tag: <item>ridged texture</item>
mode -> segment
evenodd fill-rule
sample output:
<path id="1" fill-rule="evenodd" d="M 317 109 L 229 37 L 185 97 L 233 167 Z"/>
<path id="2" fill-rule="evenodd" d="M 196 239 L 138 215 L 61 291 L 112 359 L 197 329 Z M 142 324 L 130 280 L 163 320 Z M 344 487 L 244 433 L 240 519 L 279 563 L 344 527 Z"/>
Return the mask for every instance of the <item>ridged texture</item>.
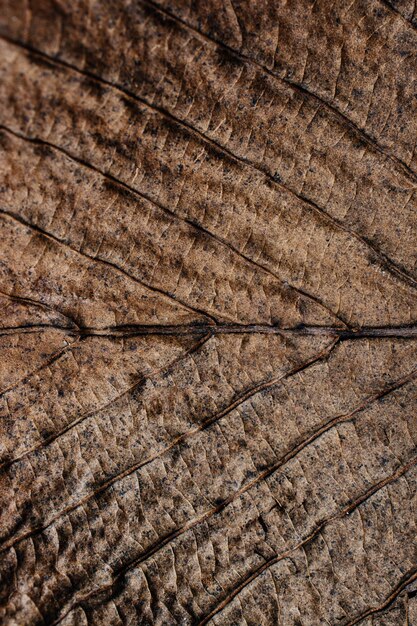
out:
<path id="1" fill-rule="evenodd" d="M 417 184 L 416 11 L 408 0 L 307 1 L 239 0 L 1 0 L 0 13 L 0 624 L 7 626 L 194 626 L 417 626 L 417 342 L 416 269 Z"/>

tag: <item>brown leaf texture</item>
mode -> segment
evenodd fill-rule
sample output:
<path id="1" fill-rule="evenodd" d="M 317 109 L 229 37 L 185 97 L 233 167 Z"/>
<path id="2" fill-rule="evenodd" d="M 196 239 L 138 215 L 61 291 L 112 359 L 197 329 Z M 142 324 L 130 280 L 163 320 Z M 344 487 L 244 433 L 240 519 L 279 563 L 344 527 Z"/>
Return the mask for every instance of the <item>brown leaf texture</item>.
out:
<path id="1" fill-rule="evenodd" d="M 417 12 L 413 0 L 290 0 L 281 3 L 270 0 L 0 0 L 0 624 L 7 626 L 215 626 L 417 626 L 417 256 Z"/>

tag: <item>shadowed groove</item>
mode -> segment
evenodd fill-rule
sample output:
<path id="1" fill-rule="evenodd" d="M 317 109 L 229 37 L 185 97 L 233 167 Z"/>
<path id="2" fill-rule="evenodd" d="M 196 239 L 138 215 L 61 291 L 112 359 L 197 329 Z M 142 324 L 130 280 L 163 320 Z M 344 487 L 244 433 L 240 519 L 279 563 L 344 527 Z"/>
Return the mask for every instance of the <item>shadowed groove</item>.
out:
<path id="1" fill-rule="evenodd" d="M 403 22 L 407 27 L 411 27 L 414 31 L 417 31 L 417 27 L 412 20 L 407 18 L 392 4 L 387 0 L 379 0 L 381 4 L 385 6 L 388 10 L 396 14 Z M 414 3 L 414 13 L 416 10 L 416 6 Z"/>
<path id="2" fill-rule="evenodd" d="M 75 329 L 80 330 L 80 325 L 71 317 L 67 313 L 63 313 L 60 309 L 54 308 L 43 302 L 33 299 L 29 297 L 21 296 L 16 295 L 7 293 L 0 290 L 0 295 L 6 297 L 12 301 L 37 307 L 53 313 L 57 313 L 68 320 L 70 324 L 67 330 Z"/>
<path id="3" fill-rule="evenodd" d="M 134 282 L 149 290 L 157 293 L 170 301 L 171 305 L 174 302 L 177 306 L 181 306 L 185 309 L 192 313 L 203 316 L 211 320 L 213 324 L 217 323 L 214 317 L 208 313 L 200 310 L 189 305 L 165 291 L 142 281 L 124 270 L 116 264 L 99 257 L 95 257 L 83 251 L 78 250 L 67 243 L 36 225 L 34 225 L 14 213 L 0 208 L 0 215 L 17 222 L 35 232 L 39 235 L 69 249 L 79 256 L 87 258 L 92 261 L 99 264 L 103 264 L 122 274 Z"/>
<path id="4" fill-rule="evenodd" d="M 417 337 L 417 325 L 409 325 L 370 327 L 366 326 L 352 330 L 345 330 L 330 326 L 319 326 L 301 325 L 294 327 L 283 327 L 267 324 L 256 323 L 248 324 L 237 324 L 219 323 L 214 326 L 202 323 L 170 325 L 159 324 L 153 325 L 130 324 L 104 327 L 104 328 L 80 326 L 77 330 L 54 324 L 38 324 L 34 323 L 18 326 L 0 327 L 0 335 L 23 333 L 36 333 L 48 328 L 59 330 L 67 334 L 84 337 L 123 338 L 128 338 L 144 336 L 179 336 L 198 335 L 209 331 L 212 335 L 249 334 L 280 335 L 284 337 L 295 336 L 333 336 L 343 340 L 367 339 L 388 337 L 397 338 L 412 338 Z"/>
<path id="5" fill-rule="evenodd" d="M 102 406 L 86 413 L 69 423 L 64 428 L 44 439 L 37 445 L 30 448 L 20 455 L 9 460 L 0 465 L 0 472 L 3 473 L 10 467 L 30 454 L 35 451 L 45 447 L 89 418 L 94 416 L 98 413 L 108 408 L 122 397 L 131 392 L 143 383 L 148 378 L 142 375 L 130 386 Z M 200 340 L 194 344 L 182 354 L 164 367 L 151 373 L 153 376 L 164 372 L 168 372 L 183 360 L 198 350 L 213 336 L 209 330 L 208 334 L 201 337 L 202 333 L 199 334 Z"/>
<path id="6" fill-rule="evenodd" d="M 136 463 L 109 479 L 75 503 L 62 510 L 45 524 L 33 528 L 19 536 L 12 537 L 0 544 L 0 554 L 25 539 L 41 532 L 63 516 L 77 508 L 104 491 L 119 481 L 159 458 L 165 453 L 183 442 L 191 436 L 206 429 L 217 422 L 248 399 L 259 393 L 276 385 L 281 381 L 289 378 L 306 369 L 317 362 L 328 358 L 333 348 L 337 345 L 338 339 L 334 339 L 326 348 L 306 362 L 294 368 L 286 374 L 266 379 L 247 390 L 221 411 L 210 417 L 194 428 L 177 437 L 169 446 L 140 462 Z M 35 449 L 49 443 L 76 426 L 89 417 L 95 415 L 98 411 L 94 411 L 73 422 L 59 433 L 52 436 Z M 103 410 L 138 386 L 142 379 L 133 385 L 99 410 Z M 190 353 L 195 351 L 211 337 L 210 333 L 191 348 Z M 18 459 L 8 462 L 6 467 L 0 465 L 0 470 L 3 471 L 27 454 L 26 453 Z M 174 366 L 188 354 L 180 357 L 166 369 Z"/>
<path id="7" fill-rule="evenodd" d="M 62 348 L 58 350 L 54 353 L 45 361 L 35 369 L 28 372 L 20 379 L 14 382 L 7 387 L 0 390 L 0 398 L 12 390 L 20 384 L 35 374 L 36 374 L 46 368 L 47 368 L 63 356 L 67 351 L 71 351 L 74 346 L 84 339 L 82 336 L 78 336 L 72 343 L 68 343 Z M 0 329 L 0 337 L 3 334 Z M 1 464 L 0 469 L 1 471 Z"/>
<path id="8" fill-rule="evenodd" d="M 359 137 L 375 150 L 397 165 L 405 174 L 415 182 L 417 182 L 417 173 L 412 169 L 402 160 L 389 152 L 378 144 L 376 140 L 369 135 L 352 121 L 338 108 L 329 102 L 306 88 L 306 86 L 291 80 L 287 77 L 280 76 L 266 66 L 249 56 L 231 47 L 220 39 L 215 38 L 211 35 L 199 30 L 183 19 L 167 9 L 163 7 L 153 0 L 138 0 L 141 4 L 151 7 L 156 11 L 164 15 L 175 22 L 179 23 L 184 27 L 206 40 L 220 46 L 232 56 L 242 61 L 261 68 L 264 72 L 276 80 L 289 85 L 297 91 L 304 94 L 328 110 L 337 119 L 341 121 L 351 129 Z M 410 25 L 407 20 L 404 20 L 409 27 Z"/>
<path id="9" fill-rule="evenodd" d="M 404 578 L 394 589 L 391 594 L 387 597 L 385 601 L 377 607 L 371 608 L 368 609 L 356 618 L 349 622 L 346 626 L 354 626 L 367 617 L 375 615 L 383 611 L 389 607 L 397 598 L 402 592 L 407 587 L 417 579 L 417 566 L 407 575 Z M 409 625 L 406 626 L 412 626 L 411 624 Z"/>
<path id="10" fill-rule="evenodd" d="M 110 174 L 79 158 L 61 147 L 41 139 L 26 136 L 1 124 L 0 129 L 5 131 L 27 142 L 47 146 L 64 154 L 69 158 L 94 171 L 133 194 L 143 198 L 168 214 L 196 229 L 219 244 L 228 248 L 244 260 L 272 277 L 282 285 L 292 290 L 302 296 L 314 302 L 322 308 L 335 319 L 339 321 L 345 328 L 349 328 L 349 323 L 330 309 L 317 297 L 289 283 L 264 266 L 245 255 L 230 243 L 207 230 L 200 224 L 177 215 L 169 209 L 157 203 L 148 196 L 114 177 Z M 49 238 L 71 249 L 82 256 L 86 256 L 92 260 L 110 265 L 133 280 L 155 291 L 159 291 L 167 297 L 171 297 L 174 301 L 212 320 L 213 324 L 219 323 L 211 314 L 191 307 L 178 299 L 170 296 L 165 292 L 140 281 L 115 264 L 100 258 L 94 257 L 73 248 L 60 239 L 37 226 L 33 225 L 15 213 L 2 209 L 0 213 L 13 219 Z"/>
<path id="11" fill-rule="evenodd" d="M 417 287 L 417 282 L 405 269 L 400 266 L 370 241 L 359 233 L 346 227 L 343 223 L 333 217 L 318 204 L 301 193 L 295 191 L 282 182 L 278 182 L 266 169 L 259 166 L 247 159 L 236 155 L 226 147 L 211 138 L 184 119 L 180 119 L 163 107 L 156 105 L 128 90 L 91 72 L 79 68 L 65 61 L 47 54 L 31 46 L 4 35 L 0 34 L 0 38 L 33 54 L 37 55 L 50 61 L 56 66 L 61 66 L 106 85 L 157 113 L 193 134 L 216 150 L 226 155 L 235 162 L 241 163 L 264 175 L 268 181 L 279 188 L 283 189 L 306 204 L 315 212 L 338 229 L 355 238 L 377 255 L 384 266 L 397 277 L 414 287 Z M 195 222 L 178 216 L 165 207 L 160 205 L 146 195 L 126 185 L 129 190 L 137 193 L 164 210 L 192 225 L 197 227 L 216 239 L 228 246 L 244 258 L 281 280 L 263 265 L 244 255 L 225 240 L 213 234 Z M 318 98 L 322 107 L 326 103 L 304 88 L 286 80 L 291 85 L 309 97 Z M 63 151 L 72 158 L 77 158 L 55 145 L 44 142 L 51 147 Z M 31 139 L 18 133 L 13 133 L 23 139 Z M 95 169 L 91 164 L 79 161 L 83 164 Z M 311 298 L 314 297 L 299 290 L 304 295 Z M 417 181 L 417 174 L 413 174 L 415 183 Z M 385 159 L 391 157 L 382 152 Z M 221 45 L 213 39 L 212 43 Z M 13 131 L 4 126 L 5 130 Z M 354 127 L 354 132 L 360 132 Z M 125 185 L 116 179 L 114 181 Z M 45 140 L 37 139 L 40 143 Z M 245 62 L 251 62 L 247 58 Z M 279 78 L 275 74 L 273 78 Z M 317 301 L 323 306 L 323 302 Z M 345 122 L 351 124 L 349 120 Z"/>
<path id="12" fill-rule="evenodd" d="M 414 457 L 411 461 L 400 467 L 390 476 L 380 481 L 374 485 L 351 504 L 321 523 L 303 540 L 294 547 L 280 555 L 277 555 L 269 559 L 253 572 L 228 594 L 226 598 L 213 609 L 208 615 L 198 622 L 198 626 L 205 626 L 215 615 L 219 613 L 246 587 L 260 576 L 265 571 L 278 562 L 286 558 L 298 549 L 303 548 L 316 538 L 324 529 L 328 524 L 335 520 L 351 514 L 356 509 L 379 491 L 388 485 L 397 480 L 417 464 L 417 457 Z M 352 626 L 373 612 L 369 611 L 347 625 Z"/>
<path id="13" fill-rule="evenodd" d="M 351 420 L 357 414 L 365 410 L 375 402 L 400 388 L 415 378 L 417 370 L 414 371 L 398 380 L 388 388 L 379 393 L 371 395 L 358 407 L 349 413 L 330 420 L 311 435 L 291 450 L 277 462 L 259 474 L 216 506 L 186 523 L 174 531 L 163 537 L 125 565 L 116 575 L 113 582 L 103 587 L 105 589 L 111 588 L 125 573 L 144 561 L 181 535 L 206 520 L 217 514 L 258 483 L 267 478 L 292 459 L 303 449 L 339 423 Z M 57 520 L 53 520 L 43 527 L 35 530 L 5 546 L 0 550 L 2 552 L 15 545 L 21 541 L 40 532 Z M 85 498 L 82 503 L 110 486 L 106 484 Z M 78 604 L 78 600 L 64 615 L 60 617 L 57 623 L 63 619 Z M 102 589 L 97 589 L 88 594 L 88 598 L 99 593 Z M 368 489 L 366 498 L 371 496 Z M 309 366 L 305 366 L 297 371 L 304 369 Z M 130 469 L 129 474 L 135 471 Z M 128 475 L 127 470 L 123 477 Z M 199 430 L 205 428 L 204 424 Z M 117 481 L 112 479 L 112 484 Z M 66 513 L 62 512 L 59 517 Z"/>
<path id="14" fill-rule="evenodd" d="M 207 623 L 228 604 L 249 584 L 270 567 L 281 560 L 286 558 L 295 551 L 310 543 L 326 526 L 334 520 L 349 514 L 380 490 L 389 484 L 395 481 L 417 464 L 417 456 L 410 461 L 397 469 L 395 473 L 375 484 L 352 503 L 337 513 L 331 516 L 322 522 L 303 540 L 285 552 L 269 559 L 247 577 L 220 603 L 207 615 L 198 622 L 198 626 L 203 626 Z M 115 583 L 121 579 L 127 572 L 142 563 L 175 539 L 192 528 L 198 523 L 206 520 L 208 516 L 200 517 L 196 523 L 185 525 L 179 530 L 172 532 L 133 561 L 116 574 L 112 582 L 88 593 L 76 601 L 57 619 L 53 622 L 54 626 L 62 621 L 74 609 L 98 594 L 111 590 Z M 213 514 L 220 512 L 226 505 L 217 506 Z"/>

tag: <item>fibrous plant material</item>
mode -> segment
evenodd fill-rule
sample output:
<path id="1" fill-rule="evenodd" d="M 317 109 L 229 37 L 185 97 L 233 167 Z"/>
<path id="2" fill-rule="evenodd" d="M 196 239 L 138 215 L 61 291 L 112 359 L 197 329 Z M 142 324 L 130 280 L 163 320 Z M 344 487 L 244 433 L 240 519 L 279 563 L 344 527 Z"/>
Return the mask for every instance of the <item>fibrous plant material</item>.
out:
<path id="1" fill-rule="evenodd" d="M 412 0 L 151 0 L 0 0 L 0 624 L 7 626 L 145 626 L 150 625 L 285 626 L 417 626 L 417 432 L 416 403 L 417 47 L 417 14 Z"/>

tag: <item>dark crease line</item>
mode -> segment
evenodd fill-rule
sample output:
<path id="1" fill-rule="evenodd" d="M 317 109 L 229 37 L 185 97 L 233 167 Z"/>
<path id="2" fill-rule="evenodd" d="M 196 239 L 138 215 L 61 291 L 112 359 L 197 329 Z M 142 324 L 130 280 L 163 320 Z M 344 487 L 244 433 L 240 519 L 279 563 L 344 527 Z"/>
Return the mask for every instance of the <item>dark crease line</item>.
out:
<path id="1" fill-rule="evenodd" d="M 69 158 L 92 170 L 133 194 L 142 198 L 149 202 L 172 217 L 187 224 L 194 229 L 203 233 L 218 244 L 226 247 L 250 264 L 256 267 L 275 279 L 283 286 L 293 290 L 305 298 L 307 298 L 316 303 L 335 319 L 340 321 L 345 328 L 350 328 L 349 323 L 345 321 L 324 304 L 319 298 L 289 283 L 280 277 L 265 266 L 245 255 L 234 246 L 226 240 L 212 233 L 196 222 L 180 216 L 175 213 L 166 207 L 158 203 L 149 196 L 139 191 L 132 187 L 84 160 L 74 155 L 65 149 L 45 140 L 35 137 L 29 137 L 0 123 L 0 128 L 21 140 L 40 145 L 45 145 L 62 153 Z M 47 234 L 43 231 L 27 222 L 13 213 L 4 211 L 4 213 L 14 217 L 29 227 L 37 228 L 42 233 L 69 247 L 69 245 L 52 235 Z M 213 323 L 217 324 L 217 320 L 209 314 L 202 311 L 200 314 L 212 319 Z M 139 281 L 117 266 L 113 265 L 118 269 L 134 280 Z M 78 252 L 75 248 L 70 248 L 80 254 L 87 256 L 85 252 Z M 94 257 L 88 257 L 94 260 L 101 261 Z M 102 260 L 102 262 L 112 264 L 110 262 Z M 157 288 L 148 287 L 151 289 L 157 290 Z"/>
<path id="2" fill-rule="evenodd" d="M 333 521 L 350 514 L 361 505 L 386 486 L 397 480 L 417 464 L 417 457 L 413 457 L 408 463 L 400 467 L 393 474 L 377 483 L 363 494 L 351 504 L 321 523 L 303 540 L 291 549 L 280 555 L 277 555 L 269 559 L 253 572 L 228 594 L 226 598 L 221 602 L 206 616 L 198 622 L 198 626 L 203 626 L 209 622 L 213 617 L 224 609 L 244 588 L 255 580 L 265 571 L 278 562 L 285 559 L 296 550 L 303 548 L 310 543 Z M 360 620 L 351 621 L 348 626 L 352 626 Z"/>
<path id="3" fill-rule="evenodd" d="M 364 612 L 356 618 L 349 622 L 346 626 L 353 626 L 365 619 L 370 615 L 374 615 L 385 610 L 394 602 L 404 589 L 417 579 L 417 567 L 412 569 L 410 573 L 395 587 L 393 591 L 386 599 L 382 604 L 377 607 L 371 608 Z"/>
<path id="4" fill-rule="evenodd" d="M 50 307 L 49 305 L 40 301 L 27 297 L 15 295 L 0 291 L 0 296 L 6 297 L 12 301 L 32 306 L 46 310 L 56 315 L 59 315 L 63 317 L 68 320 L 73 328 L 80 330 L 79 324 L 77 324 L 75 320 L 66 313 L 64 313 L 58 309 Z"/>
<path id="5" fill-rule="evenodd" d="M 413 30 L 417 30 L 416 26 L 411 19 L 407 18 L 393 5 L 387 0 L 379 0 L 381 4 L 383 4 L 387 9 L 396 14 L 403 22 L 407 27 L 411 27 Z"/>
<path id="6" fill-rule="evenodd" d="M 83 337 L 79 336 L 71 343 L 67 343 L 64 347 L 57 351 L 38 367 L 28 372 L 21 378 L 2 390 L 0 390 L 0 398 L 4 395 L 12 390 L 20 384 L 25 381 L 32 376 L 38 373 L 44 369 L 50 366 L 55 362 L 68 351 L 70 351 L 77 343 L 83 339 Z M 0 464 L 0 472 L 2 467 Z"/>
<path id="7" fill-rule="evenodd" d="M 369 338 L 382 339 L 388 337 L 403 339 L 414 338 L 417 333 L 417 329 L 413 327 L 411 336 L 408 333 L 407 327 L 390 330 L 392 329 L 379 328 L 367 330 L 362 333 L 352 333 L 351 336 L 346 333 L 340 335 L 331 328 L 310 327 L 311 333 L 307 333 L 306 337 L 310 334 L 314 336 L 319 335 L 326 335 L 333 336 L 335 340 L 334 344 L 331 349 L 340 341 L 356 339 L 371 339 Z M 0 465 L 0 472 L 4 472 L 12 465 L 24 458 L 31 453 L 49 444 L 85 420 L 95 415 L 102 410 L 104 410 L 142 382 L 142 378 L 134 382 L 136 383 L 101 407 L 89 412 L 72 422 L 60 431 L 43 440 L 40 444 L 29 449 L 19 456 L 9 460 Z M 205 336 L 200 344 L 197 344 L 197 350 L 208 339 L 212 336 L 223 334 L 222 327 L 202 326 L 199 333 L 197 331 L 198 327 L 196 325 L 196 333 L 191 333 L 198 335 L 208 332 L 210 334 Z M 284 331 L 277 329 L 277 333 L 285 337 L 294 335 L 306 335 L 303 331 L 300 332 Z M 259 391 L 265 389 L 271 381 L 271 378 L 260 384 Z M 298 372 L 311 365 L 315 360 L 302 364 Z M 236 406 L 256 393 L 256 391 L 252 392 L 240 402 L 238 402 Z M 87 337 L 96 335 L 81 335 L 81 339 Z M 193 348 L 186 356 L 194 352 Z M 97 335 L 107 337 L 112 335 Z M 115 338 L 121 337 L 117 334 Z M 131 335 L 133 337 L 142 335 Z M 272 382 L 271 386 L 277 383 Z M 382 335 L 378 332 L 382 330 Z M 317 360 L 321 360 L 319 355 Z M 251 388 L 251 392 L 256 388 Z M 208 422 L 214 418 L 209 418 Z M 173 365 L 177 364 L 176 360 Z M 169 365 L 168 370 L 172 367 Z M 229 408 L 228 412 L 233 409 Z M 279 383 L 279 377 L 277 379 Z"/>
<path id="8" fill-rule="evenodd" d="M 171 371 L 176 365 L 203 346 L 212 336 L 210 331 L 200 339 L 200 340 L 171 362 L 166 366 L 147 375 L 142 375 L 131 385 L 104 405 L 90 411 L 82 415 L 68 424 L 61 430 L 44 439 L 37 445 L 27 450 L 22 454 L 0 464 L 0 472 L 4 474 L 10 467 L 37 450 L 45 447 L 53 442 L 89 418 L 95 416 L 102 411 L 106 409 L 125 395 L 132 391 L 145 381 L 148 377 Z M 0 548 L 0 553 L 5 549 L 3 544 Z M 44 526 L 47 528 L 54 520 Z M 76 508 L 78 503 L 69 509 Z M 61 514 L 65 514 L 66 510 Z M 80 503 L 84 500 L 79 500 Z"/>
<path id="9" fill-rule="evenodd" d="M 350 331 L 330 326 L 319 326 L 301 325 L 293 327 L 283 327 L 255 322 L 246 324 L 219 323 L 215 326 L 207 324 L 191 324 L 165 325 L 161 324 L 151 325 L 137 324 L 102 327 L 80 327 L 76 329 L 57 324 L 39 323 L 30 323 L 19 326 L 8 326 L 0 327 L 0 335 L 41 332 L 46 329 L 57 330 L 72 336 L 114 338 L 130 338 L 152 336 L 181 336 L 198 335 L 209 332 L 215 335 L 244 334 L 263 334 L 280 335 L 284 337 L 295 336 L 332 336 L 337 337 L 341 340 L 347 340 L 379 338 L 413 338 L 417 336 L 417 325 L 409 325 L 370 327 L 363 327 Z"/>
<path id="10" fill-rule="evenodd" d="M 209 314 L 191 306 L 182 301 L 175 296 L 170 295 L 163 290 L 146 283 L 127 272 L 117 265 L 112 262 L 99 257 L 95 257 L 83 251 L 78 250 L 54 235 L 36 225 L 29 222 L 16 213 L 4 209 L 0 209 L 0 216 L 4 216 L 17 222 L 26 227 L 31 229 L 43 237 L 51 240 L 58 244 L 63 246 L 80 256 L 88 259 L 99 264 L 103 264 L 122 274 L 131 280 L 150 291 L 155 292 L 169 300 L 170 304 L 175 303 L 178 307 L 181 306 L 192 313 L 200 315 L 212 320 L 214 325 L 218 322 Z M 4 127 L 0 124 L 0 129 Z"/>
<path id="11" fill-rule="evenodd" d="M 371 396 L 353 411 L 345 415 L 337 417 L 325 424 L 309 437 L 295 447 L 277 462 L 264 471 L 258 474 L 258 476 L 238 490 L 233 493 L 220 504 L 190 521 L 181 527 L 162 538 L 149 547 L 144 552 L 122 568 L 120 572 L 116 575 L 112 583 L 111 583 L 104 588 L 111 588 L 118 579 L 128 571 L 147 559 L 175 539 L 202 522 L 217 514 L 250 489 L 259 482 L 266 479 L 284 465 L 294 458 L 297 454 L 314 441 L 337 424 L 352 419 L 354 415 L 366 409 L 376 401 L 399 389 L 415 376 L 416 370 L 398 380 L 394 385 L 380 393 Z M 79 602 L 78 601 L 57 621 L 61 621 Z M 103 588 L 89 593 L 88 597 L 100 592 Z M 307 366 L 298 370 L 306 369 Z M 326 356 L 330 354 L 331 350 Z"/>
<path id="12" fill-rule="evenodd" d="M 74 602 L 52 625 L 58 624 L 74 609 L 98 594 L 108 590 L 129 571 L 145 561 L 181 535 L 212 516 L 217 514 L 235 499 L 229 497 L 226 501 L 209 512 L 198 517 L 191 523 L 185 524 L 179 529 L 170 533 L 143 552 L 141 556 L 133 560 L 121 569 L 114 577 L 112 582 L 93 590 Z M 417 463 L 417 456 L 410 462 L 401 468 L 397 472 L 373 486 L 352 504 L 346 507 L 338 514 L 321 523 L 307 538 L 279 557 L 274 557 L 265 563 L 243 582 L 234 595 L 240 592 L 242 588 L 248 584 L 265 570 L 279 560 L 283 559 L 296 550 L 310 542 L 329 522 L 336 518 L 349 514 L 358 506 L 391 481 L 396 479 Z M 198 624 L 202 626 L 226 605 L 221 604 Z M 234 494 L 237 498 L 248 489 L 242 489 Z M 258 480 L 254 480 L 250 484 L 251 488 Z M 228 603 L 234 598 L 228 595 Z M 288 462 L 283 459 L 280 466 Z"/>
<path id="13" fill-rule="evenodd" d="M 178 16 L 161 6 L 153 0 L 137 0 L 144 5 L 150 7 L 174 21 L 179 23 L 190 31 L 210 42 L 220 46 L 229 52 L 231 56 L 260 68 L 274 79 L 289 85 L 294 89 L 304 94 L 326 108 L 333 114 L 336 119 L 340 119 L 348 126 L 364 141 L 372 148 L 379 153 L 396 164 L 407 176 L 417 182 L 417 173 L 412 170 L 408 165 L 399 158 L 389 152 L 385 152 L 386 148 L 381 147 L 375 140 L 362 129 L 357 126 L 341 111 L 335 106 L 309 90 L 304 86 L 292 81 L 287 78 L 276 73 L 261 63 L 239 51 L 236 50 L 221 40 L 199 30 Z"/>
<path id="14" fill-rule="evenodd" d="M 406 282 L 416 288 L 417 282 L 405 269 L 400 266 L 365 237 L 347 227 L 306 196 L 291 189 L 283 183 L 278 181 L 269 173 L 267 169 L 259 166 L 244 157 L 237 156 L 227 148 L 197 129 L 184 119 L 180 119 L 163 107 L 151 103 L 132 92 L 91 72 L 81 69 L 65 61 L 47 54 L 27 44 L 4 35 L 0 34 L 1 38 L 14 45 L 19 46 L 31 53 L 47 59 L 58 66 L 62 66 L 84 76 L 106 85 L 157 113 L 165 117 L 193 134 L 216 150 L 225 154 L 234 161 L 245 165 L 264 175 L 275 186 L 284 190 L 308 205 L 315 212 L 338 229 L 355 238 L 381 258 L 381 262 L 396 276 L 401 280 Z M 276 275 L 264 266 L 244 255 L 225 240 L 211 233 L 195 222 L 182 218 L 177 218 L 201 229 L 212 237 L 228 246 L 247 260 L 268 272 L 280 280 Z M 307 97 L 319 98 L 307 90 L 287 80 L 286 82 L 304 92 Z M 327 309 L 319 299 L 295 287 L 290 286 L 304 295 L 315 300 L 319 304 Z M 175 213 L 171 212 L 140 192 L 136 192 L 160 208 L 178 217 Z M 319 99 L 321 105 L 326 104 Z M 51 144 L 47 145 L 61 149 Z M 383 153 L 384 158 L 389 158 Z M 356 126 L 352 129 L 356 132 Z M 71 153 L 64 151 L 67 155 Z M 213 39 L 212 43 L 216 43 Z"/>
<path id="15" fill-rule="evenodd" d="M 8 326 L 0 327 L 0 337 L 5 336 L 11 336 L 21 334 L 39 334 L 46 331 L 57 331 L 61 332 L 66 335 L 77 336 L 87 336 L 78 331 L 76 331 L 66 326 L 44 323 L 40 323 L 36 324 L 30 324 L 19 326 Z"/>

